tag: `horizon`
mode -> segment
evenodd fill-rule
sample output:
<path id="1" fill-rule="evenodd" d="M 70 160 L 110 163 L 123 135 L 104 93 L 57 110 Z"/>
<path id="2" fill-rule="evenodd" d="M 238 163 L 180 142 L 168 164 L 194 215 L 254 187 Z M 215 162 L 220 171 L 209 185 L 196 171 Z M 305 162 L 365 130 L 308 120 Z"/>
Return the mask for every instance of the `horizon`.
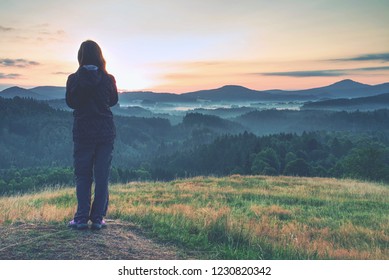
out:
<path id="1" fill-rule="evenodd" d="M 265 91 L 263 92 L 276 90 L 285 91 L 301 91 L 314 89 L 319 87 L 306 88 L 294 89 L 288 89 L 272 88 L 261 90 L 256 89 L 247 87 L 241 85 L 233 84 L 228 84 L 215 88 L 203 88 L 196 91 L 203 91 L 214 90 L 226 87 L 241 87 L 249 89 L 255 91 Z M 136 92 L 150 92 L 158 94 L 175 94 L 179 95 L 194 92 L 194 91 L 183 92 L 179 93 L 171 92 L 160 92 L 149 90 L 122 90 L 118 89 L 118 93 L 120 94 Z M 28 90 L 32 90 L 39 87 L 47 87 L 66 88 L 66 86 L 43 85 L 36 86 L 32 87 L 26 87 L 15 85 L 3 88 L 2 89 L 0 84 L 0 93 L 5 90 L 12 88 L 18 88 Z M 350 79 L 342 79 L 330 84 L 324 85 L 323 87 L 329 86 L 345 82 L 351 82 L 364 85 L 371 86 L 375 86 L 383 84 L 388 84 L 389 82 L 385 82 L 377 84 L 368 84 L 362 83 L 358 81 Z"/>
<path id="2" fill-rule="evenodd" d="M 0 2 L 0 90 L 15 86 L 30 88 L 44 85 L 65 86 L 67 76 L 78 69 L 77 54 L 80 43 L 87 39 L 95 40 L 101 47 L 107 63 L 107 70 L 115 76 L 120 91 L 144 91 L 182 93 L 219 88 L 225 85 L 238 85 L 260 91 L 275 89 L 294 90 L 322 87 L 348 78 L 371 86 L 389 81 L 389 17 L 385 14 L 389 7 L 389 2 L 355 0 L 352 5 L 334 0 L 321 1 L 292 1 L 282 0 L 277 2 L 245 0 L 239 2 L 218 0 L 184 2 L 176 0 L 169 0 L 162 3 L 154 0 L 147 0 L 143 2 L 118 0 L 113 4 L 100 0 L 94 1 L 92 6 L 86 1 L 69 0 L 66 6 L 54 1 L 40 0 L 32 1 L 23 0 Z"/>

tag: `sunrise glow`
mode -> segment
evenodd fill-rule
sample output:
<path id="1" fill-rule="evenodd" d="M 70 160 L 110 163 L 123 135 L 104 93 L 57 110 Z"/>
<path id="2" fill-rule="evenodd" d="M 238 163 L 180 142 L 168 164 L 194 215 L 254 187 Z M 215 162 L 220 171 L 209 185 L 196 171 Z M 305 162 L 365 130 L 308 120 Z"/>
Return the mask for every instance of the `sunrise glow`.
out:
<path id="1" fill-rule="evenodd" d="M 232 84 L 236 84 L 259 90 L 279 88 L 284 89 L 298 89 L 322 86 L 344 79 L 352 79 L 363 83 L 376 84 L 389 82 L 389 32 L 388 1 L 371 0 L 339 1 L 332 0 L 306 1 L 256 1 L 252 0 L 232 1 L 215 0 L 211 1 L 148 0 L 144 1 L 127 0 L 107 1 L 54 1 L 40 0 L 32 1 L 23 0 L 19 1 L 1 1 L 0 6 L 0 90 L 12 86 L 32 87 L 46 85 L 64 86 L 68 75 L 77 69 L 77 51 L 81 42 L 87 39 L 92 39 L 99 43 L 107 60 L 107 68 L 116 78 L 120 90 L 147 90 L 180 93 Z"/>

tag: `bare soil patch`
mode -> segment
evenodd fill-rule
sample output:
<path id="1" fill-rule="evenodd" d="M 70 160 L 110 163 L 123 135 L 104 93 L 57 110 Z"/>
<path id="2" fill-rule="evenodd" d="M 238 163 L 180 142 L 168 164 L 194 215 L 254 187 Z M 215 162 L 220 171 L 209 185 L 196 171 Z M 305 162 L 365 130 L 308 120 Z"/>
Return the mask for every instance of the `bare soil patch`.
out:
<path id="1" fill-rule="evenodd" d="M 73 259 L 88 260 L 116 260 L 120 259 L 131 260 L 156 260 L 179 259 L 185 258 L 178 251 L 176 247 L 170 244 L 163 244 L 154 240 L 148 239 L 136 225 L 116 220 L 107 220 L 108 227 L 98 231 L 94 231 L 89 229 L 81 231 L 69 229 L 64 224 L 43 224 L 23 223 L 8 225 L 2 225 L 0 228 L 0 259 L 4 260 L 9 259 L 15 259 L 19 260 L 28 259 L 67 260 Z"/>

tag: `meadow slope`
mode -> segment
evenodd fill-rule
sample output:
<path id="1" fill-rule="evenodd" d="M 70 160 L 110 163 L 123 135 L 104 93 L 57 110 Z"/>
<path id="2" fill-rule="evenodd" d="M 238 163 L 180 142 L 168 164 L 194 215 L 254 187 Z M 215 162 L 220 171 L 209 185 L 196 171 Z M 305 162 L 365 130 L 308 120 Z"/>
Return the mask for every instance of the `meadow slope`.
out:
<path id="1" fill-rule="evenodd" d="M 252 176 L 233 176 L 220 178 L 210 177 L 199 177 L 168 182 L 134 182 L 112 186 L 110 191 L 109 228 L 98 232 L 87 231 L 81 232 L 67 229 L 66 224 L 72 217 L 76 206 L 75 189 L 69 187 L 28 194 L 0 198 L 0 259 L 186 259 L 190 258 L 207 259 L 389 259 L 389 186 L 384 184 L 321 178 Z"/>

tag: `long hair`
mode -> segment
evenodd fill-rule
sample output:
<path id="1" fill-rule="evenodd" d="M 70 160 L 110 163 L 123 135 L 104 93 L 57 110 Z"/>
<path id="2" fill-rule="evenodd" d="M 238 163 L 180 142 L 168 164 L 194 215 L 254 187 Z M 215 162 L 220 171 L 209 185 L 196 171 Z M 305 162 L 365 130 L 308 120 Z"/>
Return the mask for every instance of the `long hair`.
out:
<path id="1" fill-rule="evenodd" d="M 78 59 L 79 65 L 80 67 L 86 65 L 94 65 L 98 67 L 102 70 L 106 72 L 106 62 L 103 56 L 101 49 L 97 43 L 91 40 L 87 40 L 82 43 L 78 52 Z"/>

